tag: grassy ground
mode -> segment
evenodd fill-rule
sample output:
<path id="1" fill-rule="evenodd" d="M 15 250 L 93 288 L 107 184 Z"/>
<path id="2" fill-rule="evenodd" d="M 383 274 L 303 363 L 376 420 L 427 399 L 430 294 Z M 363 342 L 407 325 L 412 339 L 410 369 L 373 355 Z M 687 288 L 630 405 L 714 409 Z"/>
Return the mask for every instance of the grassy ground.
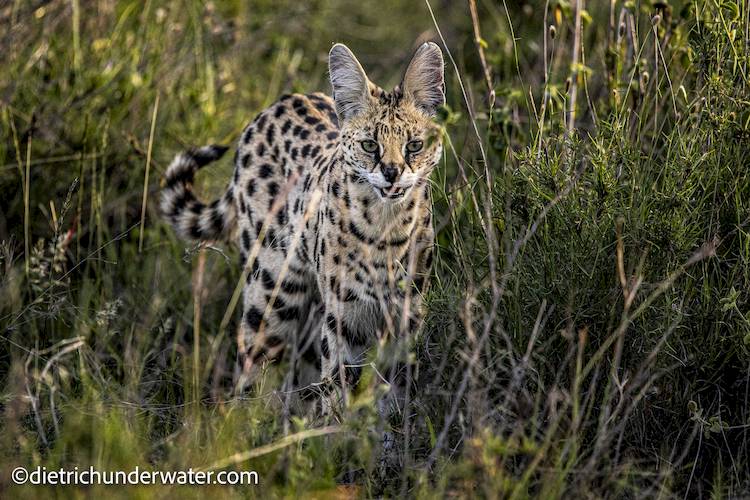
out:
<path id="1" fill-rule="evenodd" d="M 9 1 L 0 5 L 0 131 L 0 497 L 36 497 L 39 487 L 12 485 L 9 474 L 16 466 L 100 470 L 216 468 L 260 473 L 260 486 L 58 488 L 60 496 L 234 496 L 443 496 L 530 497 L 750 497 L 750 163 L 750 7 L 746 1 L 593 1 L 479 2 L 472 22 L 473 1 L 215 1 Z M 434 176 L 439 247 L 425 331 L 414 339 L 410 409 L 393 422 L 402 466 L 383 477 L 376 466 L 379 419 L 372 403 L 377 386 L 363 382 L 342 425 L 283 418 L 287 395 L 279 390 L 285 367 L 271 367 L 253 392 L 236 398 L 231 391 L 234 319 L 223 321 L 239 273 L 234 249 L 187 249 L 159 219 L 155 201 L 162 172 L 174 153 L 189 145 L 235 141 L 246 122 L 285 91 L 327 90 L 326 53 L 333 41 L 347 42 L 380 85 L 395 84 L 417 38 L 443 39 L 448 49 L 445 159 Z M 219 193 L 232 169 L 228 160 L 207 169 L 198 179 L 205 197 Z"/>

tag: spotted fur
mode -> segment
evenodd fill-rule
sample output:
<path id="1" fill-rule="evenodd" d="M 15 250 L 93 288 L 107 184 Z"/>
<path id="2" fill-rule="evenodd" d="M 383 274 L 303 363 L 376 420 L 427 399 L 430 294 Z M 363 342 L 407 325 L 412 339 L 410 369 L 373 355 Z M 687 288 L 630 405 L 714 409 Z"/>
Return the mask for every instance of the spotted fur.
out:
<path id="1" fill-rule="evenodd" d="M 433 239 L 429 176 L 442 154 L 439 128 L 431 119 L 444 100 L 443 61 L 440 49 L 431 42 L 418 48 L 400 85 L 389 92 L 371 83 L 356 58 L 343 44 L 334 45 L 328 57 L 334 99 L 322 93 L 286 95 L 255 118 L 242 133 L 237 149 L 234 174 L 225 195 L 208 205 L 199 201 L 190 188 L 196 169 L 220 157 L 226 149 L 212 145 L 177 155 L 168 170 L 161 202 L 162 211 L 180 236 L 194 240 L 223 239 L 234 233 L 248 278 L 243 290 L 243 315 L 238 339 L 246 374 L 262 358 L 277 355 L 291 344 L 300 357 L 318 365 L 323 377 L 343 386 L 357 384 L 359 365 L 378 339 L 419 329 L 422 311 L 421 298 L 431 266 Z"/>

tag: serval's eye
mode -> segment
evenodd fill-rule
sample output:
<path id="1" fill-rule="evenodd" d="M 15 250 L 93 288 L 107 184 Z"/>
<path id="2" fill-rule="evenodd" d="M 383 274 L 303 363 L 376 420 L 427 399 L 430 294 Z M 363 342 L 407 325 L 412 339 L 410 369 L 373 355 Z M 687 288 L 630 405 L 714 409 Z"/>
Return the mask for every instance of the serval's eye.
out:
<path id="1" fill-rule="evenodd" d="M 378 149 L 378 145 L 375 141 L 371 140 L 364 140 L 360 143 L 363 150 L 368 153 L 374 153 L 379 150 Z"/>
<path id="2" fill-rule="evenodd" d="M 415 140 L 408 142 L 406 145 L 406 150 L 410 153 L 416 153 L 423 149 L 423 141 L 421 140 Z"/>

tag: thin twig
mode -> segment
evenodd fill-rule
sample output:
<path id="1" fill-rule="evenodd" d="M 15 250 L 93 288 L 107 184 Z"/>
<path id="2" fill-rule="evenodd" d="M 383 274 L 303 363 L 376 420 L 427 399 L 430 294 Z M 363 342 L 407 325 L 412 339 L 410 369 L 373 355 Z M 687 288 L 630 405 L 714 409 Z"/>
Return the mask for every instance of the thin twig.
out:
<path id="1" fill-rule="evenodd" d="M 320 428 L 310 429 L 286 436 L 278 441 L 250 450 L 236 453 L 230 456 L 215 462 L 203 468 L 196 470 L 201 470 L 205 471 L 222 469 L 231 465 L 235 465 L 273 452 L 299 442 L 315 437 L 344 432 L 345 428 L 337 425 L 333 425 Z"/>
<path id="2" fill-rule="evenodd" d="M 150 130 L 145 171 L 143 190 L 140 225 L 138 252 L 142 252 L 144 232 L 143 234 L 148 194 L 148 185 L 153 143 L 154 135 L 160 95 L 157 92 L 154 105 Z"/>
<path id="3" fill-rule="evenodd" d="M 488 102 L 490 110 L 490 115 L 494 105 L 496 96 L 492 81 L 491 72 L 487 64 L 484 49 L 484 41 L 481 35 L 480 26 L 478 16 L 477 8 L 475 0 L 469 0 L 469 6 L 471 15 L 474 34 L 474 40 L 479 57 L 488 91 Z"/>
<path id="4" fill-rule="evenodd" d="M 569 91 L 569 109 L 567 119 L 567 129 L 568 133 L 572 132 L 575 127 L 575 118 L 577 95 L 578 65 L 579 65 L 581 42 L 581 30 L 582 0 L 576 0 L 575 22 L 571 68 L 571 79 Z"/>

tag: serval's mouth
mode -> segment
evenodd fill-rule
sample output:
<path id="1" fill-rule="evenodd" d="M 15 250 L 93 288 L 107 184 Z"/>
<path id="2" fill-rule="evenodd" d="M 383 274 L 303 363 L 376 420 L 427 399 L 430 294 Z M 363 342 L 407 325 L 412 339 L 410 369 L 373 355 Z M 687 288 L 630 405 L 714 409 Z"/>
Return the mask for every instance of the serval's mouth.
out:
<path id="1" fill-rule="evenodd" d="M 394 185 L 387 188 L 377 188 L 377 191 L 382 198 L 390 200 L 397 200 L 403 198 L 407 191 L 407 188 Z"/>

